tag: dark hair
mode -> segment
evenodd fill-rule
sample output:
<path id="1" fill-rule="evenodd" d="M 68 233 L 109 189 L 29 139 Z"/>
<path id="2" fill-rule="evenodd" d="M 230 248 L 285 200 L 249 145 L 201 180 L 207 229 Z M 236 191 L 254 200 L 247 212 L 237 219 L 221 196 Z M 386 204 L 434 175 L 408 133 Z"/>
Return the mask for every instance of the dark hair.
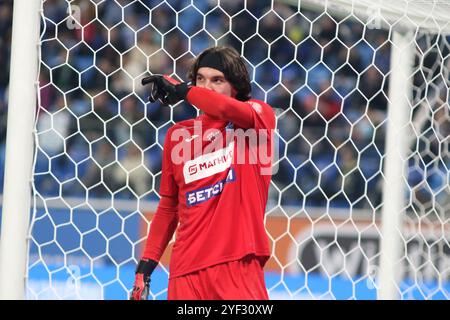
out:
<path id="1" fill-rule="evenodd" d="M 236 50 L 230 47 L 220 46 L 208 48 L 202 51 L 194 61 L 188 72 L 187 76 L 190 82 L 195 85 L 197 73 L 199 68 L 199 64 L 202 58 L 209 53 L 213 53 L 219 55 L 224 69 L 223 73 L 227 81 L 229 81 L 237 92 L 236 99 L 242 101 L 246 101 L 250 99 L 251 89 L 250 81 L 247 69 L 245 65 L 244 61 Z"/>

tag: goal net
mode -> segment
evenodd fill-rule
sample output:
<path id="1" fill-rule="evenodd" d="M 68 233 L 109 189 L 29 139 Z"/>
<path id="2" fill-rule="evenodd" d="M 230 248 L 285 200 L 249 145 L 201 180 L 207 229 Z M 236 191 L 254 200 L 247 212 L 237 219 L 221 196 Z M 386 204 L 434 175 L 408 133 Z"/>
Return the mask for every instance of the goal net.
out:
<path id="1" fill-rule="evenodd" d="M 402 299 L 450 299 L 450 191 L 449 187 L 450 151 L 449 77 L 450 61 L 450 6 L 443 1 L 309 1 L 153 0 L 131 1 L 79 1 L 45 0 L 42 4 L 41 18 L 38 109 L 35 126 L 35 152 L 33 182 L 33 212 L 29 236 L 27 299 L 126 299 L 132 287 L 135 267 L 140 257 L 158 200 L 163 142 L 167 129 L 176 122 L 197 116 L 199 110 L 183 102 L 170 107 L 147 103 L 145 89 L 139 84 L 142 77 L 151 73 L 166 73 L 184 80 L 193 57 L 210 45 L 228 45 L 237 49 L 246 61 L 252 83 L 252 96 L 267 102 L 275 109 L 277 116 L 278 170 L 272 177 L 265 221 L 273 254 L 265 269 L 268 292 L 271 299 L 377 299 L 385 283 L 391 286 L 391 297 Z M 167 298 L 169 246 L 152 278 L 150 297 L 158 300 Z"/>

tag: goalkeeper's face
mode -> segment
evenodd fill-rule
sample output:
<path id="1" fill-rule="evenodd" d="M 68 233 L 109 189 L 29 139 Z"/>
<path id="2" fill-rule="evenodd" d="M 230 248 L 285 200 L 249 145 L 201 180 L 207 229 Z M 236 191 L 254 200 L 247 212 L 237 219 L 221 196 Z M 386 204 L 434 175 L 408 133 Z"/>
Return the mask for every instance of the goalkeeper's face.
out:
<path id="1" fill-rule="evenodd" d="M 227 80 L 222 72 L 216 69 L 207 67 L 202 67 L 198 69 L 196 77 L 196 86 L 208 89 L 216 92 L 222 94 L 232 97 L 235 97 L 236 91 L 228 80 Z"/>

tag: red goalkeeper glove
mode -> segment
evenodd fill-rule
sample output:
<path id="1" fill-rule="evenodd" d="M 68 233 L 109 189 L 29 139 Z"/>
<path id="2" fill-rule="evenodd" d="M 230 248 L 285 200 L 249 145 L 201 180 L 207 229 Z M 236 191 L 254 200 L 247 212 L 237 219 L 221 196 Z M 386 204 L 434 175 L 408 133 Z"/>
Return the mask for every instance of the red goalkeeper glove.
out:
<path id="1" fill-rule="evenodd" d="M 174 104 L 182 100 L 186 99 L 187 94 L 190 88 L 187 83 L 181 82 L 181 83 L 167 75 L 153 75 L 142 79 L 142 85 L 152 84 L 148 100 L 153 103 L 158 100 L 164 105 L 169 105 Z"/>
<path id="2" fill-rule="evenodd" d="M 149 291 L 150 279 L 151 274 L 156 267 L 158 263 L 156 261 L 148 259 L 141 259 L 137 267 L 135 274 L 135 280 L 133 289 L 129 300 L 148 300 Z"/>

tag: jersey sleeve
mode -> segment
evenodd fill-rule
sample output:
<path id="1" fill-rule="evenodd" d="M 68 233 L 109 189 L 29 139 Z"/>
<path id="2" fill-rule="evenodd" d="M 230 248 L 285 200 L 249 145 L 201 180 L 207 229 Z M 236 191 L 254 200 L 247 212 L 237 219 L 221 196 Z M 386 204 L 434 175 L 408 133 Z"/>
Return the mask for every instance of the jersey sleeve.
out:
<path id="1" fill-rule="evenodd" d="M 178 199 L 162 196 L 155 214 L 152 220 L 150 231 L 148 235 L 144 251 L 142 258 L 154 260 L 154 261 L 158 262 L 172 237 L 177 227 L 179 219 L 178 212 Z"/>
<path id="2" fill-rule="evenodd" d="M 215 118 L 228 121 L 243 129 L 253 128 L 258 129 L 274 129 L 275 125 L 275 117 L 272 108 L 267 104 L 258 100 L 251 100 L 244 102 L 208 89 L 199 87 L 192 87 L 189 91 L 187 97 L 187 101 L 203 111 L 207 114 Z"/>
<path id="3" fill-rule="evenodd" d="M 150 231 L 147 237 L 147 240 L 144 252 L 142 258 L 151 259 L 158 262 L 176 229 L 178 222 L 178 187 L 174 179 L 174 175 L 173 164 L 171 160 L 172 140 L 171 142 L 172 127 L 167 132 L 164 143 L 163 149 L 162 170 L 162 174 L 159 193 L 160 193 L 161 197 L 157 210 L 152 220 Z"/>
<path id="4" fill-rule="evenodd" d="M 273 109 L 269 105 L 264 102 L 259 100 L 252 99 L 246 102 L 248 105 L 252 115 L 253 121 L 253 127 L 256 129 L 264 129 L 271 130 L 275 128 L 275 114 Z"/>

